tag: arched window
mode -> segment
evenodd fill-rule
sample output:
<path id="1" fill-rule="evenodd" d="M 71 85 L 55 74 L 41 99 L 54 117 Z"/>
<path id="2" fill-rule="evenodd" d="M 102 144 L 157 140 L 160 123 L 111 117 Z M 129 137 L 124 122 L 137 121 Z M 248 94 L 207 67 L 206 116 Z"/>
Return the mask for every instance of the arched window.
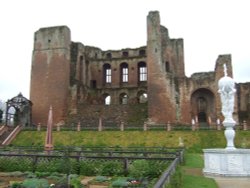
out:
<path id="1" fill-rule="evenodd" d="M 138 102 L 141 103 L 146 103 L 148 101 L 148 97 L 146 92 L 145 91 L 141 91 L 139 92 L 138 93 Z"/>
<path id="2" fill-rule="evenodd" d="M 120 93 L 120 104 L 128 104 L 128 95 L 126 93 L 122 93 L 121 95 Z"/>
<path id="3" fill-rule="evenodd" d="M 139 62 L 138 64 L 138 68 L 139 74 L 138 72 L 139 77 L 139 81 L 147 81 L 147 70 L 146 63 L 144 62 Z"/>
<path id="4" fill-rule="evenodd" d="M 104 101 L 105 106 L 106 105 L 110 105 L 111 103 L 111 96 L 109 94 L 105 94 L 103 95 Z"/>
<path id="5" fill-rule="evenodd" d="M 111 83 L 111 65 L 109 64 L 104 64 L 103 67 L 104 77 L 105 83 Z"/>
<path id="6" fill-rule="evenodd" d="M 120 66 L 121 80 L 122 83 L 128 82 L 128 64 L 126 63 L 122 63 Z"/>

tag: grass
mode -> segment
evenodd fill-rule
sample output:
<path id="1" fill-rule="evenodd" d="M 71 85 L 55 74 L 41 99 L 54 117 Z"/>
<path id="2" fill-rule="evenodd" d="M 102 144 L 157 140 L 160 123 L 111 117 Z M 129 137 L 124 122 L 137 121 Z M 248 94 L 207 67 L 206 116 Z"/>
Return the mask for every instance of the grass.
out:
<path id="1" fill-rule="evenodd" d="M 169 132 L 165 131 L 105 131 L 100 132 L 96 131 L 59 131 L 61 132 L 53 131 L 53 138 L 54 146 L 115 146 L 123 147 L 140 146 L 146 146 L 175 147 L 179 147 L 180 141 L 181 139 L 183 142 L 185 147 L 189 153 L 202 153 L 202 149 L 209 148 L 226 148 L 226 140 L 224 136 L 224 131 L 173 131 Z M 22 131 L 11 144 L 15 146 L 28 146 L 32 145 L 37 146 L 44 146 L 46 131 Z M 236 147 L 241 147 L 250 148 L 250 131 L 237 131 L 236 135 L 235 142 Z"/>
<path id="2" fill-rule="evenodd" d="M 184 175 L 183 180 L 183 188 L 194 188 L 195 185 L 195 188 L 218 188 L 218 186 L 214 180 L 210 178 L 208 178 L 201 176 L 188 175 Z"/>
<path id="3" fill-rule="evenodd" d="M 214 179 L 203 177 L 202 170 L 204 162 L 202 156 L 202 149 L 209 148 L 226 148 L 226 140 L 224 136 L 224 131 L 172 131 L 170 132 L 164 131 L 104 131 L 100 132 L 96 131 L 82 131 L 78 132 L 74 131 L 59 131 L 61 132 L 54 131 L 53 136 L 54 146 L 111 146 L 116 147 L 145 146 L 178 147 L 180 143 L 180 139 L 183 142 L 186 149 L 185 158 L 185 164 L 180 167 L 177 179 L 176 177 L 175 183 L 181 182 L 181 186 L 172 185 L 172 188 L 182 187 L 185 188 L 193 188 L 194 186 L 198 188 L 219 188 L 214 180 Z M 14 146 L 28 146 L 32 145 L 37 146 L 44 146 L 46 131 L 22 131 L 11 144 Z M 250 131 L 236 131 L 235 144 L 237 148 L 250 148 Z M 171 185 L 167 187 L 171 188 Z"/>
<path id="4" fill-rule="evenodd" d="M 201 154 L 200 154 L 189 153 L 185 154 L 185 165 L 180 167 L 183 175 L 182 182 L 183 180 L 183 188 L 193 188 L 194 186 L 198 188 L 218 188 L 218 186 L 215 181 L 214 179 L 205 177 L 202 174 L 202 170 L 204 162 Z"/>

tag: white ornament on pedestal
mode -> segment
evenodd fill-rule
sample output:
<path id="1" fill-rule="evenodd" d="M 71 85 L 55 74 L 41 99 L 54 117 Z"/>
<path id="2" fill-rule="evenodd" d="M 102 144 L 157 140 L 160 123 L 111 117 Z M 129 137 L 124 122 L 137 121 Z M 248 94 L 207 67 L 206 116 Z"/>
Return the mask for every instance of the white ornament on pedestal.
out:
<path id="1" fill-rule="evenodd" d="M 234 120 L 232 115 L 234 110 L 234 95 L 236 91 L 235 87 L 235 83 L 233 79 L 227 76 L 227 70 L 224 64 L 224 77 L 221 78 L 218 83 L 219 90 L 222 106 L 222 113 L 224 117 L 223 126 L 226 128 L 224 133 L 227 141 L 227 145 L 225 149 L 213 148 L 215 149 L 203 149 L 204 155 L 204 165 L 203 174 L 210 176 L 232 176 L 236 177 L 243 176 L 250 176 L 250 149 L 236 149 L 234 145 L 234 140 L 235 134 L 234 127 L 236 123 Z"/>
<path id="2" fill-rule="evenodd" d="M 234 127 L 236 123 L 233 119 L 233 116 L 232 116 L 234 109 L 234 100 L 235 96 L 234 95 L 236 91 L 235 87 L 235 83 L 233 79 L 227 76 L 227 69 L 225 63 L 224 66 L 224 77 L 221 78 L 218 83 L 219 90 L 217 91 L 221 94 L 220 95 L 222 106 L 222 113 L 225 118 L 223 122 L 223 126 L 226 128 L 225 133 L 224 132 L 227 141 L 227 145 L 226 149 L 235 149 L 234 144 L 234 140 L 235 134 Z"/>

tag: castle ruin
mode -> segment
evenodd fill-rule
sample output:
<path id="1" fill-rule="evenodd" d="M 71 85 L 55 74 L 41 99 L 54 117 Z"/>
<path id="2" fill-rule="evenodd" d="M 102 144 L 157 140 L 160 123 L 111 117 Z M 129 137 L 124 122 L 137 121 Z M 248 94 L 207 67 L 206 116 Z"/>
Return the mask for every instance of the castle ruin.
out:
<path id="1" fill-rule="evenodd" d="M 32 116 L 34 125 L 40 123 L 46 125 L 49 107 L 53 106 L 54 123 L 75 123 L 79 122 L 91 124 L 97 124 L 98 117 L 102 117 L 103 121 L 117 123 L 123 122 L 127 124 L 142 124 L 146 122 L 150 124 L 190 124 L 192 119 L 198 122 L 206 124 L 215 123 L 218 118 L 222 120 L 221 107 L 217 84 L 219 79 L 224 76 L 223 65 L 227 64 L 228 76 L 233 77 L 231 58 L 231 54 L 219 55 L 215 65 L 214 71 L 210 72 L 195 73 L 188 78 L 185 74 L 184 49 L 183 39 L 171 39 L 168 33 L 168 29 L 160 24 L 159 12 L 153 11 L 147 15 L 147 45 L 133 49 L 129 48 L 118 50 L 103 51 L 99 48 L 88 46 L 78 42 L 71 41 L 70 29 L 66 26 L 42 28 L 35 32 L 31 74 L 30 99 L 33 103 Z M 243 84 L 237 84 L 237 96 L 235 101 L 234 118 L 241 121 L 250 119 L 250 83 Z"/>

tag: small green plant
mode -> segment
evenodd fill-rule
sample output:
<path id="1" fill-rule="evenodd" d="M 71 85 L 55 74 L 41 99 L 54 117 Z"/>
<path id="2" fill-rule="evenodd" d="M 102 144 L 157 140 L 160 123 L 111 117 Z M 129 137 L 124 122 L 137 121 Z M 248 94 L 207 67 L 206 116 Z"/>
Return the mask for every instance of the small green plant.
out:
<path id="1" fill-rule="evenodd" d="M 20 182 L 13 182 L 15 183 L 11 184 L 11 188 L 22 188 L 22 183 Z"/>
<path id="2" fill-rule="evenodd" d="M 112 182 L 112 187 L 120 187 L 118 188 L 126 187 L 130 184 L 129 183 L 126 178 L 119 178 L 115 180 Z"/>
<path id="3" fill-rule="evenodd" d="M 135 160 L 129 167 L 129 175 L 132 177 L 137 178 L 141 178 L 146 176 L 150 169 L 149 166 L 148 161 L 147 161 L 143 159 L 144 160 Z"/>
<path id="4" fill-rule="evenodd" d="M 105 182 L 109 181 L 109 178 L 105 176 L 96 176 L 96 179 L 95 177 L 94 181 L 99 182 Z"/>
<path id="5" fill-rule="evenodd" d="M 22 184 L 22 187 L 27 188 L 48 188 L 49 186 L 49 184 L 47 180 L 45 179 L 40 179 L 32 178 L 30 179 L 25 179 Z"/>
<path id="6" fill-rule="evenodd" d="M 77 175 L 71 175 L 70 178 L 71 176 L 70 185 L 74 187 L 72 188 L 82 188 L 83 186 L 81 183 L 81 182 L 78 177 Z"/>

